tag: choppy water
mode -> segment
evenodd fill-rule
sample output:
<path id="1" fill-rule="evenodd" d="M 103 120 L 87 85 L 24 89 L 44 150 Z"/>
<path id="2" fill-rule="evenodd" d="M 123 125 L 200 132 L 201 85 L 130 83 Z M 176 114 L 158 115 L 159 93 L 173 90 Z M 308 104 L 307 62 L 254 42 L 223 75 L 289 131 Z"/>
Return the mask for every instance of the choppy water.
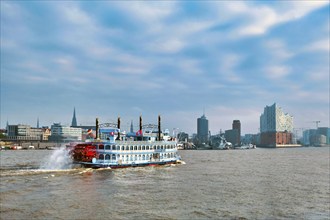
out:
<path id="1" fill-rule="evenodd" d="M 63 152 L 42 150 L 1 151 L 0 212 L 0 219 L 303 219 L 329 219 L 330 214 L 329 157 L 329 148 L 297 148 L 293 149 L 269 149 L 214 151 L 179 151 L 187 165 L 119 169 L 115 170 L 103 169 L 73 169 L 68 166 Z"/>

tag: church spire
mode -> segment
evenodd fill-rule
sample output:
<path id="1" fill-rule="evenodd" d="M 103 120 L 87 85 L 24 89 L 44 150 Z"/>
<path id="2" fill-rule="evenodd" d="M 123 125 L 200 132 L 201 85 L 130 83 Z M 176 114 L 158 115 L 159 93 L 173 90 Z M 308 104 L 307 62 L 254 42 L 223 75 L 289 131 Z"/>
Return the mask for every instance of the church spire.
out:
<path id="1" fill-rule="evenodd" d="M 133 133 L 134 132 L 133 127 L 133 120 L 131 120 L 130 133 Z"/>
<path id="2" fill-rule="evenodd" d="M 72 120 L 71 127 L 77 127 L 77 122 L 76 117 L 75 106 L 74 108 L 73 116 Z"/>
<path id="3" fill-rule="evenodd" d="M 37 128 L 39 128 L 39 116 L 37 119 Z"/>

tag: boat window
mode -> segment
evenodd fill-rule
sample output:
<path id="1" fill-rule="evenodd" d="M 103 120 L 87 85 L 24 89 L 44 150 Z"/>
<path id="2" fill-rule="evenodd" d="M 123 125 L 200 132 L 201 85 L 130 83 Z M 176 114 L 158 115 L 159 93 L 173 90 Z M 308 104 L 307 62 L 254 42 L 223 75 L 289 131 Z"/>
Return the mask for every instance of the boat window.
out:
<path id="1" fill-rule="evenodd" d="M 136 154 L 134 160 L 136 161 L 137 160 L 137 156 Z"/>
<path id="2" fill-rule="evenodd" d="M 100 160 L 103 160 L 104 159 L 104 155 L 102 154 L 100 154 L 99 157 Z"/>
<path id="3" fill-rule="evenodd" d="M 134 146 L 134 150 L 137 150 L 137 146 Z"/>
<path id="4" fill-rule="evenodd" d="M 114 145 L 112 145 L 112 150 L 116 150 L 116 146 Z"/>
<path id="5" fill-rule="evenodd" d="M 110 155 L 108 154 L 105 155 L 105 160 L 110 160 Z"/>
<path id="6" fill-rule="evenodd" d="M 145 146 L 143 144 L 142 149 L 143 150 L 145 150 Z"/>
<path id="7" fill-rule="evenodd" d="M 138 150 L 141 150 L 141 146 L 138 146 Z"/>
<path id="8" fill-rule="evenodd" d="M 132 151 L 133 150 L 133 146 L 130 146 L 130 150 Z"/>
<path id="9" fill-rule="evenodd" d="M 153 149 L 150 147 L 149 149 L 149 146 L 146 146 L 146 150 L 147 150 L 151 149 L 149 150 Z"/>
<path id="10" fill-rule="evenodd" d="M 121 148 L 123 152 L 125 150 L 125 146 L 123 146 Z"/>
<path id="11" fill-rule="evenodd" d="M 116 155 L 114 154 L 112 154 L 112 160 L 116 160 Z"/>
<path id="12" fill-rule="evenodd" d="M 129 150 L 129 146 L 126 146 L 126 150 L 128 151 Z"/>
<path id="13" fill-rule="evenodd" d="M 106 145 L 105 148 L 106 150 L 110 150 L 110 145 Z"/>
<path id="14" fill-rule="evenodd" d="M 145 160 L 145 155 L 143 155 L 142 158 L 142 160 Z"/>
<path id="15" fill-rule="evenodd" d="M 101 150 L 102 149 L 103 150 L 104 149 L 104 145 L 99 145 L 99 149 Z"/>

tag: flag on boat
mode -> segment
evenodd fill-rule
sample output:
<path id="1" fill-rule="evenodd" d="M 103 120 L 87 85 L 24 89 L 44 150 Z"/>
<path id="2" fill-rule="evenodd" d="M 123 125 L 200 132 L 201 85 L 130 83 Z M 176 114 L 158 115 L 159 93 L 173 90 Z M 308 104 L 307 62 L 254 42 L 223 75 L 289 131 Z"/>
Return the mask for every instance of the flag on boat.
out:
<path id="1" fill-rule="evenodd" d="M 142 130 L 140 130 L 136 132 L 137 137 L 138 136 L 142 136 Z"/>
<path id="2" fill-rule="evenodd" d="M 112 132 L 114 131 L 110 132 L 110 136 L 114 136 L 114 132 Z"/>
<path id="3" fill-rule="evenodd" d="M 95 138 L 95 136 L 92 129 L 88 129 L 87 132 L 87 137 Z"/>

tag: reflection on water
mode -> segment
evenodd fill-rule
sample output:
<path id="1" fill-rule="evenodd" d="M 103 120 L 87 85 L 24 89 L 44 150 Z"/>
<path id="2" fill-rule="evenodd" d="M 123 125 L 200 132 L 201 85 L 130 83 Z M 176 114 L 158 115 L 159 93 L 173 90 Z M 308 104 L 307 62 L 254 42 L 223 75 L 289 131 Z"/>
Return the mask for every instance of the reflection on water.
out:
<path id="1" fill-rule="evenodd" d="M 298 148 L 294 149 L 259 149 L 247 151 L 180 151 L 186 165 L 129 168 L 112 170 L 107 168 L 101 169 L 69 168 L 61 165 L 66 164 L 64 152 L 58 151 L 35 150 L 25 151 L 1 151 L 0 183 L 1 209 L 1 219 L 217 219 L 221 218 L 262 219 L 329 219 L 329 201 L 330 197 L 329 178 L 329 148 Z"/>

